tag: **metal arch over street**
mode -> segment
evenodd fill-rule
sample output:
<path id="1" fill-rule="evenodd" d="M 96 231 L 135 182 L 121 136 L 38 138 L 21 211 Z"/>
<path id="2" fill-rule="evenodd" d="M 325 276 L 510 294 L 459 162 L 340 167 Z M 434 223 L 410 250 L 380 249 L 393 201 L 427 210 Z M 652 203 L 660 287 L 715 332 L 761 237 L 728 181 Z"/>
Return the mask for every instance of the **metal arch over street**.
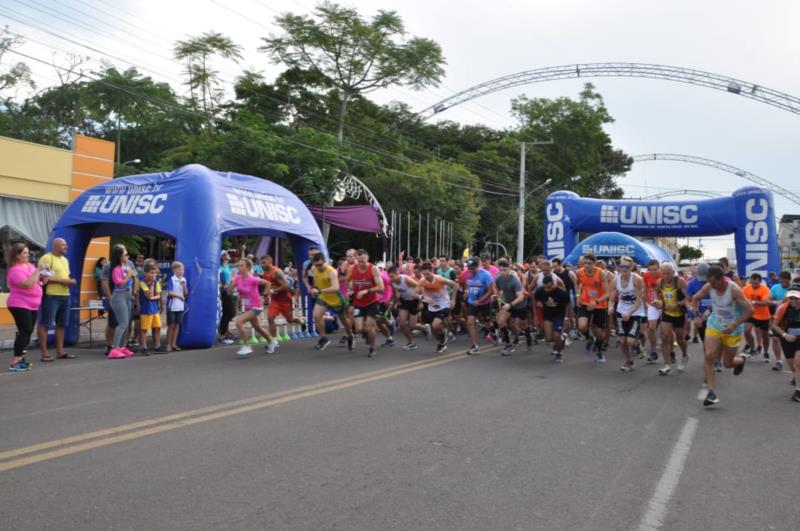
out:
<path id="1" fill-rule="evenodd" d="M 687 189 L 685 190 L 676 190 L 663 192 L 630 199 L 645 200 L 651 200 L 668 198 L 673 197 L 682 197 L 688 195 L 707 197 L 716 197 L 724 195 L 720 193 L 696 190 Z"/>
<path id="2" fill-rule="evenodd" d="M 796 114 L 800 114 L 800 98 L 753 83 L 722 75 L 681 67 L 641 63 L 585 63 L 541 68 L 517 73 L 494 79 L 469 88 L 422 110 L 419 114 L 423 119 L 427 119 L 452 107 L 473 99 L 509 88 L 522 85 L 554 80 L 587 77 L 637 77 L 668 80 L 707 87 L 757 100 Z"/>
<path id="3" fill-rule="evenodd" d="M 647 154 L 637 155 L 633 157 L 634 162 L 653 161 L 671 161 L 691 163 L 702 165 L 730 173 L 755 183 L 789 200 L 800 206 L 800 195 L 794 193 L 768 180 L 736 167 L 720 162 L 709 159 L 689 155 L 661 153 Z"/>

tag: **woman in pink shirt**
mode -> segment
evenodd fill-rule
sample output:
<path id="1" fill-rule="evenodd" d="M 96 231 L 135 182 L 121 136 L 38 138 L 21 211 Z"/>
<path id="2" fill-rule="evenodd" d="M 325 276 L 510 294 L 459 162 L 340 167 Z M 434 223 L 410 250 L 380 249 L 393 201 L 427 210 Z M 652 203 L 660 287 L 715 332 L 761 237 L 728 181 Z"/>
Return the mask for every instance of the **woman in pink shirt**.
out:
<path id="1" fill-rule="evenodd" d="M 14 356 L 8 370 L 12 372 L 21 372 L 30 370 L 31 366 L 25 358 L 25 349 L 29 343 L 37 320 L 37 314 L 42 298 L 42 290 L 40 279 L 43 263 L 37 267 L 29 262 L 29 251 L 26 245 L 22 243 L 16 243 L 11 248 L 8 263 L 10 267 L 7 274 L 7 281 L 10 291 L 7 301 L 8 308 L 14 319 L 17 327 L 17 334 L 14 344 Z"/>
<path id="2" fill-rule="evenodd" d="M 237 352 L 238 356 L 246 356 L 254 351 L 249 345 L 244 325 L 249 322 L 254 330 L 260 335 L 267 340 L 267 349 L 270 354 L 275 352 L 271 334 L 260 325 L 259 316 L 263 310 L 259 286 L 265 286 L 264 292 L 269 293 L 270 285 L 268 281 L 257 276 L 252 273 L 253 263 L 248 259 L 241 259 L 237 265 L 239 274 L 234 274 L 231 281 L 226 288 L 229 294 L 233 294 L 234 289 L 238 290 L 239 297 L 245 311 L 234 320 L 243 344 Z"/>

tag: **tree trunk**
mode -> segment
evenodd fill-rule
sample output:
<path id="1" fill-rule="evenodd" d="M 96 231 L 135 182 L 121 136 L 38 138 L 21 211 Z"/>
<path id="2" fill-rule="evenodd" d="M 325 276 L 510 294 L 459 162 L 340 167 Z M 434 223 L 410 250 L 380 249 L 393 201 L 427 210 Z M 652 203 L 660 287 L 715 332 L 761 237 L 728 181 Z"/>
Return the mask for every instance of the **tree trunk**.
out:
<path id="1" fill-rule="evenodd" d="M 116 135 L 116 161 L 117 165 L 121 165 L 121 131 L 120 129 L 121 125 L 121 121 L 119 111 L 117 112 Z"/>

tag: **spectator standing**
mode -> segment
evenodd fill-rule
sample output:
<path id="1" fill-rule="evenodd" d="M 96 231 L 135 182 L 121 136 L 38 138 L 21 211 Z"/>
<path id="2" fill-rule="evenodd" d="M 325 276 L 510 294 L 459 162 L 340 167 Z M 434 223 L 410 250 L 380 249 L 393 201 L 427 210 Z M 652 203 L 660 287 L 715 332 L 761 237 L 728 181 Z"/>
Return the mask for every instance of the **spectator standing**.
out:
<path id="1" fill-rule="evenodd" d="M 167 285 L 167 322 L 168 326 L 167 337 L 167 351 L 179 351 L 182 349 L 177 346 L 177 339 L 186 307 L 186 299 L 188 295 L 187 283 L 184 277 L 184 266 L 182 262 L 176 261 L 172 263 L 172 270 L 173 274 L 169 279 Z"/>
<path id="2" fill-rule="evenodd" d="M 105 305 L 107 301 L 105 301 L 105 295 L 102 286 L 102 278 L 103 268 L 108 262 L 105 257 L 99 257 L 96 262 L 96 266 L 94 272 L 94 276 L 96 283 L 97 287 L 97 291 L 100 298 L 104 303 L 104 308 L 99 310 L 98 315 L 99 318 L 104 318 L 105 312 Z"/>
<path id="3" fill-rule="evenodd" d="M 65 329 L 69 321 L 69 301 L 70 297 L 69 288 L 77 283 L 70 275 L 69 263 L 65 255 L 67 250 L 67 242 L 61 238 L 55 238 L 52 243 L 52 251 L 44 255 L 39 262 L 41 268 L 45 286 L 38 329 L 38 336 L 42 362 L 52 362 L 53 360 L 48 351 L 48 330 L 55 327 L 55 343 L 57 359 L 74 359 L 76 355 L 65 353 L 64 348 L 64 341 Z"/>
<path id="4" fill-rule="evenodd" d="M 11 248 L 8 261 L 9 267 L 7 275 L 7 282 L 10 289 L 10 293 L 7 302 L 8 308 L 14 319 L 17 328 L 17 332 L 14 344 L 14 356 L 8 370 L 12 372 L 22 372 L 30 370 L 31 366 L 25 358 L 26 350 L 35 327 L 38 312 L 42 299 L 42 290 L 40 282 L 40 275 L 44 267 L 42 263 L 37 267 L 29 262 L 29 251 L 26 245 L 22 243 L 16 243 Z"/>
<path id="5" fill-rule="evenodd" d="M 230 263 L 230 257 L 227 251 L 222 251 L 221 255 L 219 273 L 219 290 L 221 303 L 222 313 L 218 331 L 221 343 L 227 345 L 233 344 L 234 340 L 229 331 L 229 327 L 231 320 L 236 316 L 236 308 L 233 294 L 228 292 L 226 288 L 232 279 L 232 269 Z"/>

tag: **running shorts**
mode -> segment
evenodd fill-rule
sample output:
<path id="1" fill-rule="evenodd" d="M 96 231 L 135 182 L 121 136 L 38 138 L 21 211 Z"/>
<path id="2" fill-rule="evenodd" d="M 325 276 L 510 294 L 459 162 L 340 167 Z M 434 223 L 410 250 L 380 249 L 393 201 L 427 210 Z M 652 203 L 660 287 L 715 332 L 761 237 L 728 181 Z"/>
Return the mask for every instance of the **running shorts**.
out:
<path id="1" fill-rule="evenodd" d="M 271 319 L 281 315 L 288 321 L 292 321 L 293 317 L 293 311 L 292 304 L 291 300 L 279 301 L 272 300 L 268 308 L 268 315 Z"/>
<path id="2" fill-rule="evenodd" d="M 766 319 L 764 320 L 751 318 L 746 321 L 751 324 L 756 328 L 762 330 L 769 330 L 769 326 L 770 320 Z"/>
<path id="3" fill-rule="evenodd" d="M 411 315 L 417 315 L 419 312 L 419 301 L 416 299 L 409 300 L 405 299 L 400 299 L 399 309 L 405 310 Z"/>
<path id="4" fill-rule="evenodd" d="M 607 319 L 608 314 L 606 309 L 600 309 L 596 308 L 592 311 L 589 311 L 585 305 L 581 305 L 578 309 L 577 316 L 579 318 L 585 318 L 589 319 L 593 326 L 600 328 L 605 328 L 608 322 Z"/>
<path id="5" fill-rule="evenodd" d="M 476 317 L 483 320 L 489 320 L 491 315 L 491 303 L 487 303 L 481 305 L 467 304 L 467 315 Z"/>
<path id="6" fill-rule="evenodd" d="M 428 316 L 431 323 L 435 320 L 438 319 L 443 321 L 448 318 L 450 314 L 450 309 L 448 308 L 435 311 L 429 311 Z"/>
<path id="7" fill-rule="evenodd" d="M 685 322 L 686 318 L 685 315 L 677 316 L 672 316 L 662 312 L 661 319 L 661 323 L 667 323 L 672 324 L 674 329 L 681 329 L 685 326 Z"/>
<path id="8" fill-rule="evenodd" d="M 706 337 L 714 337 L 720 339 L 724 346 L 729 348 L 738 347 L 742 339 L 742 334 L 736 335 L 729 335 L 722 332 L 713 328 L 707 327 L 705 333 Z"/>
<path id="9" fill-rule="evenodd" d="M 366 318 L 374 318 L 378 316 L 379 310 L 379 303 L 374 303 L 364 307 L 354 307 L 354 317 L 357 318 L 361 317 Z"/>
<path id="10" fill-rule="evenodd" d="M 347 304 L 331 305 L 322 300 L 318 298 L 315 302 L 315 304 L 320 306 L 326 309 L 331 311 L 337 315 L 343 314 L 348 308 Z"/>
<path id="11" fill-rule="evenodd" d="M 632 316 L 625 322 L 621 313 L 615 312 L 616 334 L 619 337 L 626 337 L 636 339 L 638 339 L 640 334 L 641 321 L 641 317 L 637 316 Z"/>
<path id="12" fill-rule="evenodd" d="M 795 359 L 795 354 L 800 348 L 800 340 L 796 340 L 795 342 L 789 342 L 782 338 L 780 338 L 781 346 L 784 355 L 786 359 Z"/>
<path id="13" fill-rule="evenodd" d="M 560 333 L 563 331 L 564 323 L 564 317 L 559 317 L 557 318 L 553 318 L 550 320 L 545 319 L 543 322 L 550 322 L 552 326 L 552 331 L 555 332 Z"/>
<path id="14" fill-rule="evenodd" d="M 661 317 L 661 310 L 652 305 L 647 305 L 647 321 L 658 321 Z"/>
<path id="15" fill-rule="evenodd" d="M 512 307 L 509 311 L 510 317 L 515 319 L 526 320 L 528 315 L 528 308 L 526 307 L 516 308 Z"/>

